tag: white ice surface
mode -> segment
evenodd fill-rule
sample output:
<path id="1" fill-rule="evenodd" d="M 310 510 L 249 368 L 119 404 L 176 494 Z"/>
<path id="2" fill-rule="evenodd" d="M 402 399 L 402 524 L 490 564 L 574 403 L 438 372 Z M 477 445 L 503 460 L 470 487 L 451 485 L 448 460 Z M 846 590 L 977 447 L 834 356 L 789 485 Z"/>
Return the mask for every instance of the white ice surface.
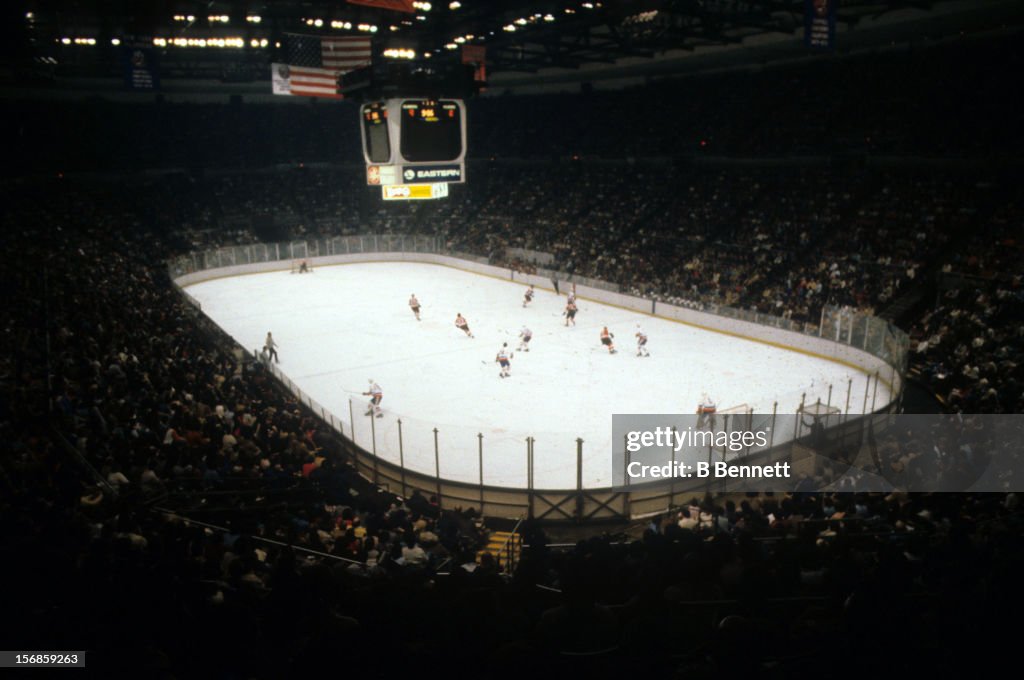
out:
<path id="1" fill-rule="evenodd" d="M 187 291 L 201 303 L 203 311 L 245 348 L 256 350 L 270 330 L 279 344 L 280 370 L 351 436 L 350 399 L 356 442 L 387 460 L 399 463 L 398 417 L 401 421 L 405 466 L 434 475 L 433 428 L 438 428 L 441 477 L 458 481 L 479 482 L 478 432 L 484 435 L 483 477 L 486 485 L 526 487 L 526 436 L 534 436 L 534 487 L 572 489 L 576 484 L 576 438 L 583 438 L 583 484 L 591 488 L 611 485 L 612 413 L 692 413 L 705 392 L 722 408 L 746 404 L 758 412 L 794 413 L 804 392 L 807 403 L 828 399 L 828 384 L 834 385 L 832 404 L 845 407 L 848 380 L 853 379 L 851 412 L 860 412 L 867 377 L 842 364 L 581 299 L 575 328 L 563 325 L 564 298 L 540 289 L 531 305 L 523 309 L 523 285 L 437 265 L 413 263 L 363 263 L 320 267 L 310 274 L 276 272 L 217 279 L 189 286 Z M 515 351 L 523 324 L 534 330 L 529 353 L 514 352 L 511 378 L 499 379 L 495 355 L 505 341 Z M 363 393 L 371 378 L 382 386 L 384 417 L 374 420 L 374 442 Z M 649 337 L 650 358 L 636 358 L 634 333 L 639 322 Z M 614 333 L 618 352 L 611 356 L 598 340 L 604 324 Z M 467 319 L 476 339 L 467 338 L 452 322 L 460 311 Z M 406 302 L 414 292 L 422 304 L 422 321 L 417 322 Z"/>

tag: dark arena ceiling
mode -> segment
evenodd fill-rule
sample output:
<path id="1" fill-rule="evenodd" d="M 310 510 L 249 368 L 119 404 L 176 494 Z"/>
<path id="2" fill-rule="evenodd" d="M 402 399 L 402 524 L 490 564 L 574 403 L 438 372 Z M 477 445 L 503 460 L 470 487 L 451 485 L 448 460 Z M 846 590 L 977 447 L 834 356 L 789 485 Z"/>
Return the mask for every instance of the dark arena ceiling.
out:
<path id="1" fill-rule="evenodd" d="M 160 47 L 162 78 L 256 84 L 269 80 L 269 64 L 279 59 L 286 34 L 371 36 L 374 61 L 401 60 L 411 69 L 429 69 L 459 61 L 465 44 L 484 47 L 488 76 L 496 82 L 515 82 L 541 74 L 577 74 L 600 70 L 636 75 L 683 72 L 700 57 L 702 68 L 786 59 L 801 54 L 806 0 L 458 0 L 416 1 L 414 13 L 363 4 L 402 4 L 407 0 L 362 0 L 355 2 L 140 0 L 16 0 L 5 4 L 4 82 L 8 85 L 50 80 L 118 77 L 122 46 L 130 40 Z M 831 0 L 836 3 L 840 52 L 942 39 L 958 35 L 1020 27 L 1023 4 L 1014 0 L 965 0 L 937 2 L 926 0 Z"/>

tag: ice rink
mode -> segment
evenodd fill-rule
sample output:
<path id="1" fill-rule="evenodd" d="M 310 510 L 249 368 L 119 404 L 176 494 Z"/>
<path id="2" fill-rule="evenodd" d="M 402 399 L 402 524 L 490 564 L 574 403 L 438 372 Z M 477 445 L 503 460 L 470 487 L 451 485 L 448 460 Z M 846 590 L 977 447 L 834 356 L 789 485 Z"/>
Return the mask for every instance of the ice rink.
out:
<path id="1" fill-rule="evenodd" d="M 576 438 L 584 439 L 583 483 L 590 488 L 611 485 L 612 413 L 692 413 L 705 392 L 723 409 L 745 403 L 758 412 L 794 413 L 804 392 L 808 403 L 826 401 L 829 383 L 835 386 L 832 403 L 843 407 L 849 379 L 853 380 L 852 395 L 862 394 L 868 377 L 846 366 L 788 350 L 580 299 L 576 327 L 564 326 L 565 297 L 539 288 L 532 304 L 522 307 L 524 285 L 438 265 L 414 263 L 364 263 L 319 267 L 308 275 L 284 271 L 216 279 L 187 287 L 207 315 L 250 352 L 261 347 L 269 330 L 279 344 L 280 370 L 340 423 L 344 433 L 388 461 L 399 463 L 398 422 L 401 418 L 404 465 L 434 475 L 434 427 L 437 431 L 441 477 L 475 483 L 480 480 L 478 433 L 483 435 L 483 477 L 485 484 L 525 487 L 527 475 L 526 437 L 534 437 L 534 487 L 572 489 L 576 484 Z M 514 351 L 522 325 L 534 331 L 529 352 L 514 352 L 511 378 L 501 379 L 494 357 L 505 341 Z M 365 416 L 369 378 L 382 385 L 384 418 L 374 419 L 375 435 L 371 441 L 371 419 Z M 637 358 L 634 334 L 639 322 L 649 337 L 650 358 Z M 618 353 L 610 354 L 599 342 L 599 332 L 606 324 L 614 335 Z M 457 312 L 465 316 L 475 337 L 471 339 L 453 326 Z M 422 322 L 415 319 L 407 303 L 412 292 L 420 299 Z M 862 400 L 854 398 L 850 411 L 861 412 Z"/>

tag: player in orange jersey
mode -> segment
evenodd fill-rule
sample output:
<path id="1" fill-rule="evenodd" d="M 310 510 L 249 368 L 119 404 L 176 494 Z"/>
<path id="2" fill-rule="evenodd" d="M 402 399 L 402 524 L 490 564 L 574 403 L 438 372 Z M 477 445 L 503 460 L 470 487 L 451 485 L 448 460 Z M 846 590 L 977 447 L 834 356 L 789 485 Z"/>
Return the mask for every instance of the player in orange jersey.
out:
<path id="1" fill-rule="evenodd" d="M 457 313 L 457 317 L 455 321 L 456 327 L 465 332 L 468 337 L 473 338 L 474 336 L 471 332 L 469 328 L 467 320 L 460 314 L 462 313 Z"/>
<path id="2" fill-rule="evenodd" d="M 616 353 L 613 341 L 614 336 L 608 329 L 606 325 L 602 330 L 600 336 L 602 344 L 608 348 L 610 354 Z"/>

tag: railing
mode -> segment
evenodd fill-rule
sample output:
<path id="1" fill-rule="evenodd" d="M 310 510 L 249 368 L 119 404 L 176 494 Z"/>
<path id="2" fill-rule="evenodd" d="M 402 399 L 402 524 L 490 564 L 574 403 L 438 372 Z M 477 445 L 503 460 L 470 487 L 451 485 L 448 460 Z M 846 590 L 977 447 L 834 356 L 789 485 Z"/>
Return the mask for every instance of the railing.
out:
<path id="1" fill-rule="evenodd" d="M 584 442 L 577 438 L 574 452 L 558 446 L 556 433 L 534 433 L 501 441 L 455 425 L 437 426 L 408 417 L 362 418 L 363 401 L 333 410 L 313 399 L 272 363 L 266 366 L 276 379 L 345 440 L 352 464 L 361 475 L 387 490 L 406 496 L 412 489 L 435 497 L 443 507 L 476 507 L 480 513 L 506 517 L 528 516 L 576 521 L 640 515 L 661 511 L 675 504 L 677 495 L 713 490 L 702 484 L 680 482 L 665 490 L 590 488 L 583 482 Z M 863 433 L 860 414 L 896 410 L 909 346 L 908 337 L 885 321 L 844 308 L 826 308 L 819 324 L 813 326 L 779 317 L 721 306 L 696 311 L 616 293 L 618 286 L 588 279 L 574 278 L 563 273 L 538 270 L 539 285 L 549 276 L 565 285 L 570 282 L 592 288 L 591 296 L 605 295 L 640 311 L 692 323 L 687 315 L 699 315 L 700 319 L 772 341 L 855 349 L 874 359 L 854 366 L 869 375 L 862 393 L 852 390 L 852 383 L 818 386 L 816 397 L 808 389 L 776 398 L 786 411 L 804 413 L 814 406 L 841 413 L 835 422 L 844 442 Z M 168 264 L 172 279 L 186 284 L 207 278 L 201 272 L 216 269 L 214 276 L 285 269 L 293 259 L 326 258 L 326 262 L 346 261 L 346 255 L 416 260 L 415 253 L 427 261 L 454 255 L 471 268 L 499 271 L 519 282 L 528 280 L 522 275 L 488 266 L 484 257 L 445 252 L 438 237 L 421 235 L 369 234 L 273 244 L 256 244 L 201 251 L 173 259 Z M 438 441 L 455 444 L 460 465 L 449 462 Z M 798 440 L 811 430 L 799 418 L 791 441 Z M 772 460 L 794 455 L 792 448 L 783 452 L 773 440 Z M 463 462 L 474 453 L 480 462 L 477 471 Z M 850 350 L 836 350 L 837 361 L 850 354 Z M 485 470 L 484 445 L 489 447 Z M 547 476 L 537 483 L 537 472 Z M 798 333 L 803 340 L 784 333 Z"/>
<path id="2" fill-rule="evenodd" d="M 285 547 L 312 556 L 358 566 L 365 569 L 367 565 L 362 562 L 296 545 L 256 535 L 249 535 L 253 541 L 279 547 Z M 227 528 L 193 519 L 167 508 L 154 507 L 153 511 L 174 519 L 226 535 L 232 532 Z"/>
<path id="3" fill-rule="evenodd" d="M 60 448 L 64 449 L 72 458 L 77 465 L 84 471 L 86 475 L 92 478 L 93 483 L 112 498 L 117 498 L 119 491 L 106 480 L 79 449 L 67 439 L 64 433 L 55 428 L 54 435 L 56 440 Z"/>
<path id="4" fill-rule="evenodd" d="M 290 242 L 225 247 L 200 251 L 174 258 L 168 262 L 169 270 L 172 279 L 188 274 L 205 270 L 266 263 L 286 263 L 292 260 L 351 254 L 401 252 L 428 253 L 441 253 L 439 237 L 420 235 L 388 234 L 369 234 L 367 235 L 338 237 Z"/>
<path id="5" fill-rule="evenodd" d="M 503 571 L 508 574 L 512 574 L 515 570 L 516 566 L 516 558 L 517 552 L 514 544 L 518 536 L 518 531 L 525 518 L 521 516 L 516 523 L 508 536 L 504 542 L 499 552 L 504 554 L 503 567 Z M 519 538 L 519 550 L 522 550 L 522 542 Z"/>

